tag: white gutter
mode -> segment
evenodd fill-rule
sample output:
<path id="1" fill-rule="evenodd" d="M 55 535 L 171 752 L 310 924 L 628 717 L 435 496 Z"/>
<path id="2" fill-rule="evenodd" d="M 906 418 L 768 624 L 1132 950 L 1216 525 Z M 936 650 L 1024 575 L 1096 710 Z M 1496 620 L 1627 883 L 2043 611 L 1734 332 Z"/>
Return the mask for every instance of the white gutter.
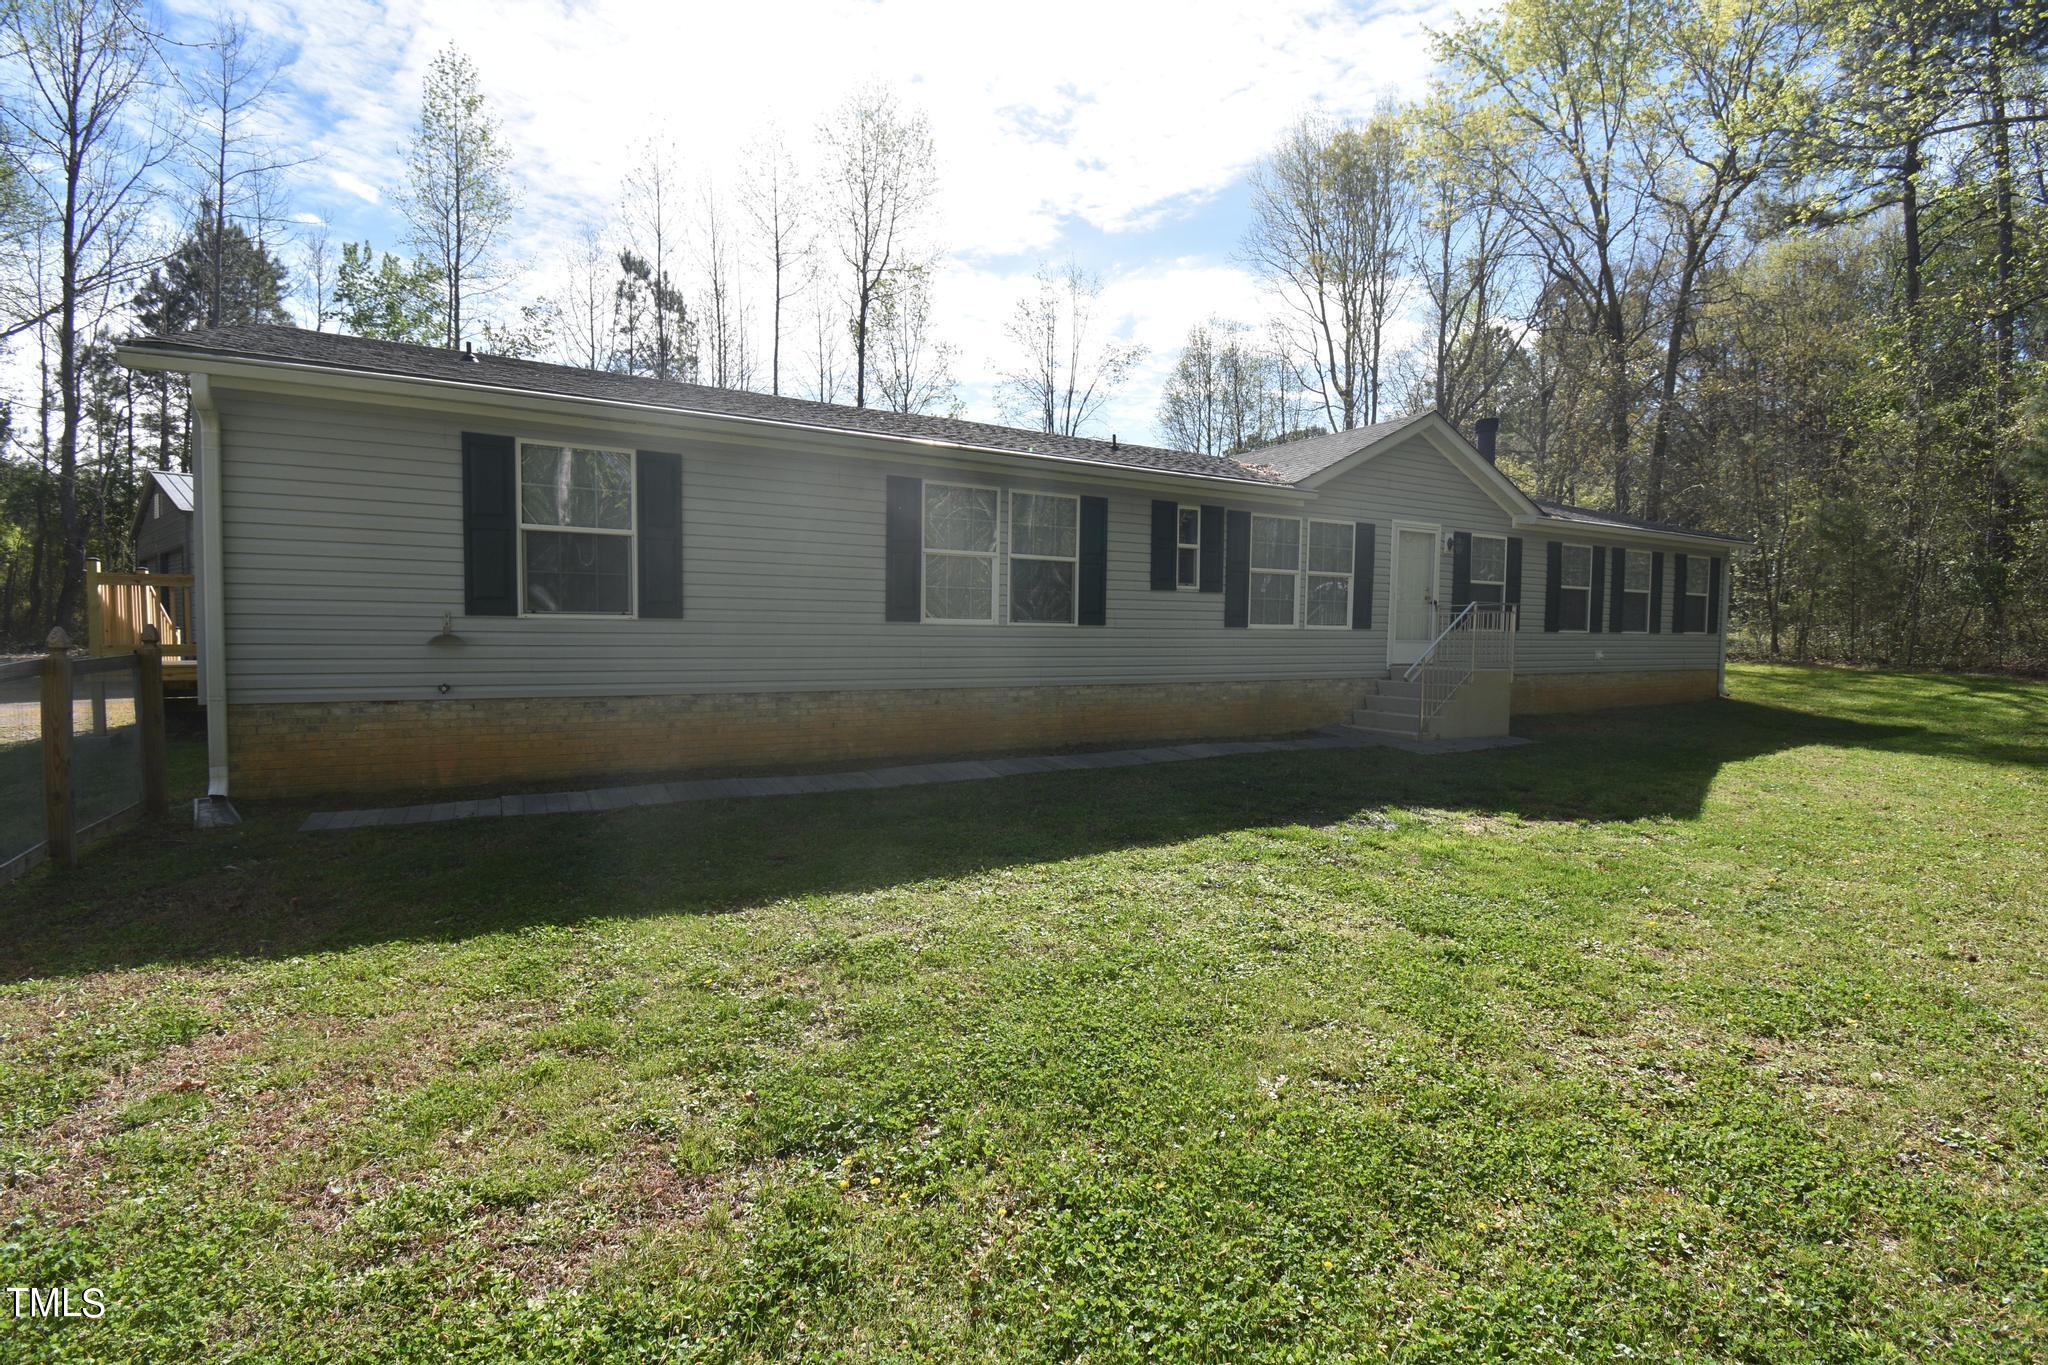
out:
<path id="1" fill-rule="evenodd" d="M 196 454 L 194 500 L 199 532 L 199 584 L 201 603 L 198 670 L 202 701 L 207 713 L 208 796 L 228 796 L 228 730 L 225 647 L 224 576 L 221 482 L 221 448 L 217 415 L 208 375 L 196 372 L 190 379 L 190 403 L 197 420 L 198 449 Z"/>
<path id="2" fill-rule="evenodd" d="M 422 376 L 413 376 L 270 358 L 117 346 L 116 360 L 125 367 L 263 384 L 293 383 L 308 389 L 351 394 L 428 396 L 445 409 L 448 394 L 460 394 L 475 402 L 531 410 L 561 418 L 565 409 L 630 414 L 644 422 L 675 427 L 729 431 L 734 427 L 800 432 L 827 448 L 853 449 L 872 459 L 875 444 L 908 447 L 922 454 L 961 454 L 1056 465 L 1124 481 L 1185 486 L 1192 482 L 1305 504 L 1315 495 L 1294 485 L 1086 459 L 1082 457 L 887 432 L 873 432 L 800 421 L 719 412 Z"/>

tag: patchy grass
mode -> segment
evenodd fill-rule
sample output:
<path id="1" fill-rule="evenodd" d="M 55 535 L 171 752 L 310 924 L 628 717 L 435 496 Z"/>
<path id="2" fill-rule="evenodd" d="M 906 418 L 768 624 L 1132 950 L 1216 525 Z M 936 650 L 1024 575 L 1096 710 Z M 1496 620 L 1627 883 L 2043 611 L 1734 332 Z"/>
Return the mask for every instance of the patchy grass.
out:
<path id="1" fill-rule="evenodd" d="M 0 893 L 9 942 L 0 1002 L 0 1202 L 8 1284 L 104 1288 L 108 1317 L 56 1325 L 0 1318 L 0 1356 L 42 1359 L 1072 1359 L 1578 1358 L 2039 1360 L 2048 1348 L 2048 905 L 2048 687 L 2006 681 L 1740 668 L 1735 702 L 1531 723 L 1532 747 L 1431 760 L 1375 751 L 1276 755 L 982 784 L 319 836 L 291 832 L 303 811 L 259 808 L 230 833 L 151 832 Z"/>

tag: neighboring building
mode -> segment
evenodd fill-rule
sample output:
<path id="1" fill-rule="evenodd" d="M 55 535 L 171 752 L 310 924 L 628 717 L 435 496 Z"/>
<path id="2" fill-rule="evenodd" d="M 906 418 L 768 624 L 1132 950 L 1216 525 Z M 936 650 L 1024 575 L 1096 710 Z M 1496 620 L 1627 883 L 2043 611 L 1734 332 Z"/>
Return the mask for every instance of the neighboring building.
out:
<path id="1" fill-rule="evenodd" d="M 190 375 L 198 428 L 203 617 L 202 688 L 209 706 L 214 789 L 252 796 L 812 765 L 863 759 L 1296 732 L 1344 721 L 1470 600 L 1519 608 L 1511 692 L 1518 712 L 1713 697 L 1722 661 L 1728 537 L 1535 503 L 1434 413 L 1228 459 L 279 328 L 242 326 L 149 339 L 121 349 L 124 364 Z"/>
<path id="2" fill-rule="evenodd" d="M 135 568 L 149 573 L 189 573 L 195 561 L 193 554 L 193 491 L 191 474 L 150 469 L 144 479 L 134 521 Z"/>

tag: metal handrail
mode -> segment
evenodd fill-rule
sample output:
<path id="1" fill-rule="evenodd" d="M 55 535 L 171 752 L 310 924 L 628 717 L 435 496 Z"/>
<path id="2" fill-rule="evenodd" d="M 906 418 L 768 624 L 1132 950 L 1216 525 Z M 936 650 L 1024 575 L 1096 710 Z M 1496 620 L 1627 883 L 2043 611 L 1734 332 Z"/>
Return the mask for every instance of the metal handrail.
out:
<path id="1" fill-rule="evenodd" d="M 1478 603 L 1469 601 L 1438 634 L 1403 675 L 1403 681 L 1414 681 L 1419 671 L 1430 661 L 1447 637 L 1472 614 Z"/>
<path id="2" fill-rule="evenodd" d="M 1417 734 L 1422 735 L 1430 719 L 1442 709 L 1478 668 L 1482 613 L 1499 612 L 1499 633 L 1504 639 L 1500 664 L 1511 674 L 1518 613 L 1515 607 L 1467 602 L 1403 674 L 1403 681 L 1422 683 L 1417 690 Z M 1454 634 L 1464 632 L 1469 644 L 1462 661 L 1453 659 L 1454 651 L 1443 648 Z M 1494 666 L 1490 649 L 1488 666 Z"/>

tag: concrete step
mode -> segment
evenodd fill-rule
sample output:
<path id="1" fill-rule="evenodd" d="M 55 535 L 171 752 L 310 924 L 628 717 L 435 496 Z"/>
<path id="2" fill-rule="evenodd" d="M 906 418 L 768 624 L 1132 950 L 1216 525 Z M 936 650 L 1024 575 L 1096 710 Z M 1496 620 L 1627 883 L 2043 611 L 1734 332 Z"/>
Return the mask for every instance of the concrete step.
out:
<path id="1" fill-rule="evenodd" d="M 1376 682 L 1373 695 L 1380 698 L 1413 699 L 1420 697 L 1423 685 L 1420 679 L 1412 682 L 1396 679 L 1389 679 Z"/>
<path id="2" fill-rule="evenodd" d="M 1340 728 L 1373 734 L 1393 736 L 1408 739 L 1417 739 L 1421 737 L 1412 722 L 1404 726 L 1391 724 L 1374 724 L 1362 723 L 1355 719 Z"/>
<path id="3" fill-rule="evenodd" d="M 1369 705 L 1353 711 L 1349 724 L 1359 727 L 1406 734 L 1412 736 L 1418 733 L 1419 725 L 1417 714 L 1413 707 L 1388 707 Z"/>

